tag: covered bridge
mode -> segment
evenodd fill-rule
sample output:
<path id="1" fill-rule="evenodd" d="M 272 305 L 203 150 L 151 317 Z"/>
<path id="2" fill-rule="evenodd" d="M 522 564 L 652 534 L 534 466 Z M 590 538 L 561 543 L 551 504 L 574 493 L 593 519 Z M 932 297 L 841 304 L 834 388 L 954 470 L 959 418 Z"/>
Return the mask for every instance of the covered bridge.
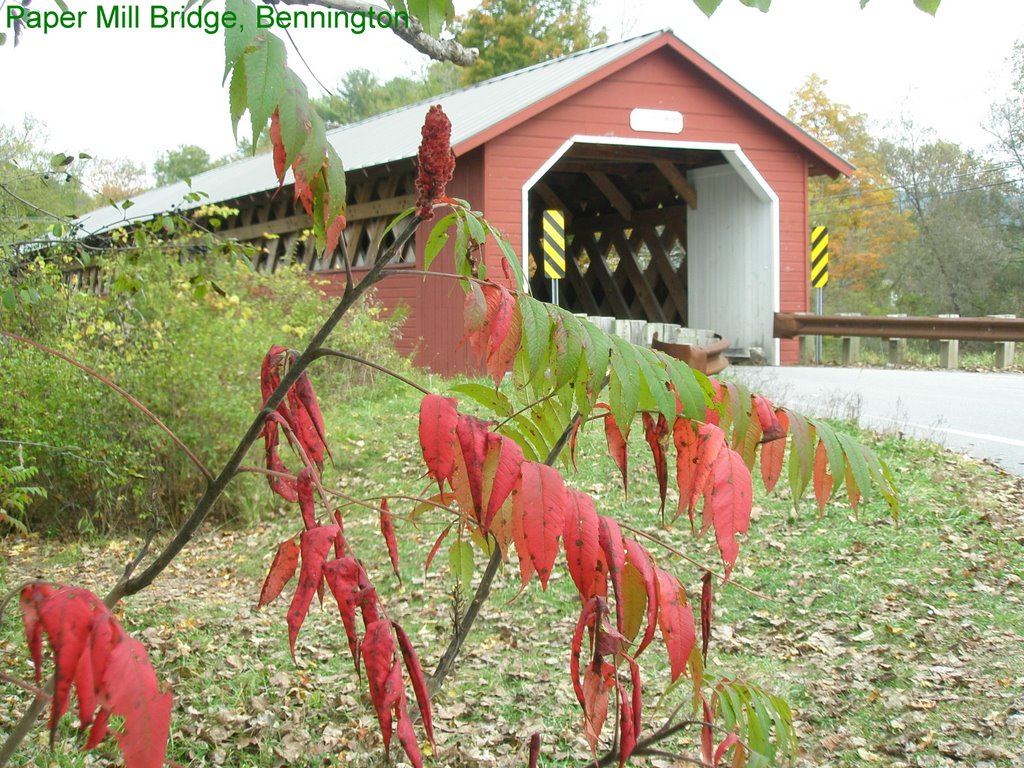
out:
<path id="1" fill-rule="evenodd" d="M 594 48 L 499 77 L 431 100 L 442 105 L 453 125 L 452 142 L 458 162 L 449 195 L 467 199 L 510 239 L 531 277 L 531 290 L 542 299 L 550 298 L 549 282 L 537 268 L 541 211 L 552 207 L 565 211 L 568 248 L 566 276 L 560 285 L 559 304 L 575 312 L 714 329 L 738 348 L 759 348 L 773 364 L 797 362 L 796 344 L 772 339 L 773 312 L 808 309 L 808 176 L 850 174 L 852 167 L 722 72 L 668 30 Z M 348 254 L 356 272 L 365 268 L 389 219 L 412 204 L 419 130 L 428 105 L 426 101 L 328 132 L 328 137 L 347 166 L 349 225 L 337 253 L 318 258 L 306 233 L 311 221 L 286 189 L 279 195 L 269 154 L 251 158 L 195 176 L 191 187 L 241 211 L 224 226 L 224 234 L 264 244 L 259 268 L 272 270 L 286 259 L 299 260 L 328 280 L 328 293 L 344 288 L 343 252 Z M 395 270 L 379 287 L 377 296 L 387 307 L 405 303 L 410 311 L 397 347 L 416 354 L 416 363 L 445 374 L 476 369 L 466 349 L 454 349 L 462 335 L 462 290 L 451 281 L 416 275 L 429 227 L 424 227 Z M 187 187 L 180 183 L 134 197 L 133 216 L 160 213 L 179 206 Z M 94 233 L 117 225 L 118 213 L 109 207 L 82 217 L 83 230 Z M 452 254 L 441 254 L 434 267 L 443 272 Z M 494 247 L 484 257 L 496 266 L 499 253 Z"/>

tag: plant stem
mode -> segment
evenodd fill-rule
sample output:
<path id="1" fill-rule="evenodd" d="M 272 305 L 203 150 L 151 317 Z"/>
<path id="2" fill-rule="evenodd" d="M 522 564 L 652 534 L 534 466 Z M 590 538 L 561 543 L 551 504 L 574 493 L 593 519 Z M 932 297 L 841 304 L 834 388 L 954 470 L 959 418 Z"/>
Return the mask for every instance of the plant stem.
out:
<path id="1" fill-rule="evenodd" d="M 300 376 L 316 358 L 318 352 L 344 315 L 366 291 L 381 279 L 383 270 L 414 234 L 422 220 L 414 216 L 388 249 L 379 255 L 373 266 L 360 282 L 344 294 L 341 300 L 304 350 L 289 367 L 281 381 L 254 419 L 219 474 L 210 482 L 191 515 L 182 525 L 172 539 L 143 572 L 136 576 L 126 573 L 103 600 L 111 608 L 123 597 L 133 595 L 148 586 L 170 563 L 193 537 L 216 501 L 237 473 L 245 456 L 263 431 L 266 418 L 273 413 Z"/>
<path id="2" fill-rule="evenodd" d="M 377 370 L 390 376 L 421 392 L 425 395 L 432 394 L 430 390 L 389 368 L 366 359 L 352 354 L 336 350 L 323 348 L 317 351 L 314 356 L 314 360 L 323 357 L 335 357 L 352 361 Z"/>
<path id="3" fill-rule="evenodd" d="M 105 376 L 70 357 L 58 351 L 13 333 L 0 329 L 0 334 L 19 342 L 33 347 L 54 356 L 71 364 L 98 380 L 119 394 L 169 436 L 172 441 L 182 450 L 205 477 L 208 481 L 213 479 L 213 474 L 176 434 L 150 410 L 132 395 Z"/>
<path id="4" fill-rule="evenodd" d="M 459 625 L 457 632 L 450 642 L 428 682 L 428 689 L 432 697 L 438 690 L 451 670 L 464 642 L 468 636 L 483 604 L 488 599 L 495 576 L 502 561 L 501 548 L 496 544 L 471 602 Z M 567 443 L 580 417 L 578 411 L 554 445 L 544 463 L 551 467 Z"/>

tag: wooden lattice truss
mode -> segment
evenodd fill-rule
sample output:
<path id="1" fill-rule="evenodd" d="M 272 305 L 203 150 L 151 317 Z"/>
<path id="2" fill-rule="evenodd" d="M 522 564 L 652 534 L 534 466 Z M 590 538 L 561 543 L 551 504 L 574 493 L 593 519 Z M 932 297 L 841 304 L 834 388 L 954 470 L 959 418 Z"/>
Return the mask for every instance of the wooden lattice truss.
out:
<path id="1" fill-rule="evenodd" d="M 234 203 L 240 212 L 226 221 L 220 235 L 260 244 L 261 253 L 256 265 L 261 271 L 272 272 L 282 264 L 299 263 L 315 273 L 344 269 L 344 258 L 347 253 L 353 269 L 365 269 L 371 265 L 383 232 L 394 216 L 413 205 L 416 197 L 412 163 L 396 168 L 378 169 L 374 172 L 359 171 L 349 175 L 346 217 L 348 223 L 337 249 L 332 254 L 317 254 L 312 233 L 312 220 L 294 198 L 290 187 L 286 187 L 276 194 L 262 193 L 249 196 Z M 415 261 L 414 249 L 410 245 L 396 262 L 401 263 Z M 389 231 L 383 238 L 384 248 L 392 242 L 394 234 Z"/>
<path id="2" fill-rule="evenodd" d="M 550 296 L 549 281 L 537 267 L 540 250 L 541 212 L 548 207 L 566 212 L 567 274 L 560 287 L 560 305 L 580 313 L 687 325 L 686 210 L 697 207 L 697 194 L 685 175 L 687 170 L 726 162 L 719 151 L 642 149 L 626 146 L 577 144 L 532 189 L 530 195 L 530 228 L 531 290 L 543 299 Z"/>

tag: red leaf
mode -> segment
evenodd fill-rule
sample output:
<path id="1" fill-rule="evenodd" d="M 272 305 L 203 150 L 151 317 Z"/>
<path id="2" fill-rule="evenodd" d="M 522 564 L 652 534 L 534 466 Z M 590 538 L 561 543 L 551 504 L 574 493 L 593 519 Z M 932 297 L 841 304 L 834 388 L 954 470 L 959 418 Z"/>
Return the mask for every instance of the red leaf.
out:
<path id="1" fill-rule="evenodd" d="M 462 510 L 465 515 L 470 515 L 480 524 L 482 520 L 484 464 L 486 460 L 489 430 L 491 423 L 469 415 L 459 414 L 456 426 L 456 434 L 466 470 L 467 481 L 472 500 L 472 508 Z"/>
<path id="2" fill-rule="evenodd" d="M 19 599 L 26 639 L 34 666 L 37 686 L 41 685 L 42 655 L 42 635 L 43 627 L 39 620 L 39 610 L 42 604 L 53 594 L 54 590 L 50 585 L 41 583 L 33 583 L 25 587 L 21 592 Z"/>
<path id="3" fill-rule="evenodd" d="M 646 594 L 647 624 L 643 638 L 633 656 L 638 657 L 652 640 L 656 629 L 659 603 L 658 592 L 658 581 L 653 560 L 650 554 L 644 547 L 629 539 L 625 540 L 627 564 L 637 571 L 643 582 Z"/>
<path id="4" fill-rule="evenodd" d="M 711 572 L 705 572 L 702 578 L 701 609 L 701 654 L 706 664 L 707 651 L 711 635 L 713 595 L 713 578 Z"/>
<path id="5" fill-rule="evenodd" d="M 617 684 L 617 688 L 620 705 L 619 725 L 620 729 L 619 744 L 619 766 L 623 768 L 636 746 L 636 733 L 633 708 L 631 702 L 627 699 L 623 685 Z"/>
<path id="6" fill-rule="evenodd" d="M 331 456 L 326 443 L 323 419 L 315 392 L 307 371 L 304 370 L 288 393 L 289 403 L 296 422 L 293 428 L 303 441 L 303 445 L 309 458 L 322 470 L 324 452 Z M 345 217 L 339 217 L 343 224 Z"/>
<path id="7" fill-rule="evenodd" d="M 600 598 L 594 597 L 589 599 L 584 603 L 571 640 L 570 675 L 576 696 L 581 707 L 585 707 L 583 687 L 580 681 L 580 673 L 582 650 L 582 639 L 585 627 L 597 624 L 602 604 Z"/>
<path id="8" fill-rule="evenodd" d="M 600 735 L 608 713 L 608 705 L 609 691 L 614 685 L 614 667 L 606 662 L 602 662 L 598 665 L 588 664 L 584 672 L 583 689 L 584 695 L 585 735 L 593 753 L 596 758 Z"/>
<path id="9" fill-rule="evenodd" d="M 443 482 L 451 482 L 455 466 L 456 436 L 456 427 L 459 415 L 456 409 L 457 403 L 455 399 L 429 394 L 422 399 L 420 411 L 419 434 L 421 447 L 429 475 L 438 482 L 439 491 L 443 492 Z"/>
<path id="10" fill-rule="evenodd" d="M 766 398 L 760 395 L 755 394 L 751 396 L 754 410 L 762 432 L 762 443 L 769 443 L 785 437 L 787 432 L 778 418 L 774 405 Z"/>
<path id="11" fill-rule="evenodd" d="M 665 448 L 668 441 L 668 424 L 663 414 L 659 414 L 656 423 L 650 413 L 644 412 L 642 418 L 645 431 L 645 437 L 651 449 L 655 466 L 661 504 L 661 512 L 663 517 L 667 488 L 668 474 Z"/>
<path id="12" fill-rule="evenodd" d="M 395 647 L 390 622 L 382 619 L 367 626 L 361 649 L 362 656 L 372 702 L 376 711 L 386 751 L 389 751 L 393 728 L 392 711 L 404 693 L 400 668 L 394 658 Z"/>
<path id="13" fill-rule="evenodd" d="M 627 454 L 627 445 L 628 433 L 624 436 L 611 413 L 609 412 L 604 418 L 606 440 L 609 454 L 619 468 L 623 483 L 624 493 L 628 493 Z"/>
<path id="14" fill-rule="evenodd" d="M 432 713 L 427 681 L 414 648 L 407 634 L 397 623 L 392 622 L 403 658 L 423 721 L 424 730 L 431 744 L 435 744 L 432 723 Z"/>
<path id="15" fill-rule="evenodd" d="M 318 526 L 315 516 L 315 507 L 313 489 L 314 472 L 312 467 L 306 465 L 298 476 L 296 487 L 299 505 L 305 529 L 309 531 Z"/>
<path id="16" fill-rule="evenodd" d="M 51 702 L 50 726 L 52 743 L 55 736 L 57 723 L 67 710 L 69 696 L 80 658 L 86 650 L 95 614 L 107 614 L 107 608 L 96 596 L 86 590 L 72 587 L 59 587 L 39 607 L 39 620 L 48 638 L 55 664 L 54 690 Z"/>
<path id="17" fill-rule="evenodd" d="M 558 540 L 564 528 L 564 520 L 569 506 L 568 493 L 560 474 L 551 467 L 534 462 L 523 461 L 521 491 L 516 496 L 516 506 L 513 512 L 514 537 L 519 555 L 522 578 L 524 585 L 535 570 L 538 574 L 543 588 L 545 588 L 558 552 Z M 525 564 L 527 555 L 529 559 L 529 568 Z"/>
<path id="18" fill-rule="evenodd" d="M 297 587 L 287 614 L 287 623 L 289 631 L 289 643 L 293 659 L 297 635 L 308 612 L 313 596 L 322 584 L 325 560 L 339 531 L 338 525 L 320 526 L 302 533 L 300 542 L 301 556 L 301 567 Z"/>
<path id="19" fill-rule="evenodd" d="M 397 723 L 396 733 L 406 753 L 413 768 L 422 768 L 422 756 L 415 735 L 412 721 L 408 714 L 405 702 L 405 695 L 403 691 L 395 708 Z"/>
<path id="20" fill-rule="evenodd" d="M 469 337 L 472 348 L 477 355 L 481 357 L 487 352 L 482 338 L 475 335 L 484 327 L 487 319 L 487 300 L 479 283 L 470 280 L 464 302 L 464 325 L 465 331 L 464 340 Z"/>
<path id="21" fill-rule="evenodd" d="M 606 516 L 600 516 L 598 530 L 601 549 L 604 554 L 616 601 L 616 628 L 621 633 L 623 616 L 622 603 L 622 572 L 626 561 L 622 534 L 617 522 Z"/>
<path id="22" fill-rule="evenodd" d="M 479 294 L 474 287 L 467 296 L 465 309 L 466 329 L 465 338 L 469 339 L 471 347 L 478 356 L 485 359 L 487 369 L 498 387 L 505 372 L 509 370 L 521 342 L 521 323 L 518 306 L 513 295 L 502 285 L 488 283 L 480 286 Z M 479 304 L 482 293 L 484 305 Z M 482 311 L 484 320 L 479 320 Z"/>
<path id="23" fill-rule="evenodd" d="M 123 718 L 123 730 L 115 735 L 125 759 L 126 768 L 161 768 L 164 764 L 170 723 L 171 693 L 159 693 L 158 682 L 145 649 L 141 643 L 130 637 L 124 635 L 111 651 L 98 698 L 100 704 L 113 715 Z"/>
<path id="24" fill-rule="evenodd" d="M 569 505 L 564 517 L 563 542 L 568 568 L 582 600 L 585 601 L 594 596 L 594 586 L 599 576 L 603 577 L 603 572 L 599 572 L 598 561 L 600 542 L 598 527 L 598 518 L 591 496 L 571 489 L 568 493 Z"/>
<path id="25" fill-rule="evenodd" d="M 711 709 L 706 699 L 703 699 L 703 722 L 701 728 L 701 747 L 702 757 L 705 764 L 711 764 L 713 744 L 713 717 Z"/>
<path id="26" fill-rule="evenodd" d="M 351 555 L 333 560 L 325 565 L 323 571 L 324 577 L 337 603 L 346 633 L 349 649 L 358 672 L 359 664 L 358 644 L 359 640 L 355 622 L 355 610 L 365 597 L 360 584 L 360 574 L 361 566 Z"/>
<path id="27" fill-rule="evenodd" d="M 721 761 L 728 749 L 739 743 L 739 737 L 737 733 L 733 732 L 728 734 L 716 748 L 712 764 L 716 767 L 720 765 Z"/>
<path id="28" fill-rule="evenodd" d="M 813 481 L 815 497 L 820 512 L 824 512 L 826 504 L 832 493 L 834 478 L 828 468 L 827 453 L 824 442 L 819 442 L 815 452 Z"/>
<path id="29" fill-rule="evenodd" d="M 487 435 L 487 452 L 483 468 L 484 482 L 484 506 L 485 512 L 479 526 L 485 534 L 489 531 L 492 523 L 498 511 L 515 488 L 519 485 L 521 477 L 521 467 L 524 460 L 522 449 L 514 440 L 491 431 Z"/>
<path id="30" fill-rule="evenodd" d="M 689 513 L 691 530 L 694 526 L 693 511 L 694 506 L 693 501 L 695 493 L 694 484 L 700 455 L 699 450 L 700 444 L 698 440 L 694 422 L 684 417 L 678 417 L 675 422 L 673 428 L 673 437 L 677 453 L 676 460 L 676 480 L 679 493 L 678 507 L 674 519 L 678 518 L 685 509 Z"/>
<path id="31" fill-rule="evenodd" d="M 712 481 L 712 475 L 715 463 L 720 455 L 729 450 L 725 432 L 715 424 L 701 424 L 698 430 L 698 448 L 697 461 L 693 478 L 692 494 L 690 500 L 690 509 L 695 508 L 698 500 L 701 495 L 706 493 L 708 486 Z M 702 533 L 706 531 L 709 522 L 706 510 Z"/>
<path id="32" fill-rule="evenodd" d="M 425 574 L 429 570 L 430 566 L 438 551 L 442 543 L 449 534 L 451 530 L 452 526 L 450 525 L 441 532 L 430 551 L 426 559 L 424 570 Z"/>
<path id="33" fill-rule="evenodd" d="M 776 411 L 776 418 L 782 430 L 782 438 L 765 443 L 761 446 L 761 474 L 766 491 L 770 493 L 774 488 L 781 476 L 787 442 L 784 438 L 788 432 L 789 419 L 785 411 Z"/>
<path id="34" fill-rule="evenodd" d="M 275 109 L 271 117 L 269 136 L 271 140 L 273 148 L 273 159 L 275 174 L 279 182 L 279 189 L 283 184 L 284 176 L 287 168 L 286 155 L 286 150 L 282 138 L 280 124 L 279 110 Z"/>
<path id="35" fill-rule="evenodd" d="M 538 764 L 541 742 L 540 732 L 534 732 L 531 736 L 529 750 L 529 757 L 528 768 L 538 768 Z"/>
<path id="36" fill-rule="evenodd" d="M 675 577 L 660 568 L 656 568 L 659 588 L 659 610 L 658 621 L 665 643 L 670 662 L 671 678 L 673 682 L 684 672 L 687 662 L 696 642 L 695 625 L 692 610 L 687 600 L 685 590 Z"/>
<path id="37" fill-rule="evenodd" d="M 298 564 L 300 551 L 299 546 L 293 538 L 281 542 L 264 582 L 258 602 L 257 609 L 267 605 L 279 596 L 284 587 L 293 577 Z"/>
<path id="38" fill-rule="evenodd" d="M 752 505 L 752 482 L 750 473 L 739 454 L 728 448 L 724 448 L 713 462 L 710 488 L 705 496 L 705 520 L 709 509 L 716 535 L 716 539 L 725 567 L 725 574 L 727 580 L 738 555 L 739 546 L 736 538 L 737 534 L 744 534 L 748 532 Z"/>
<path id="39" fill-rule="evenodd" d="M 385 540 L 393 570 L 401 583 L 401 575 L 399 569 L 399 555 L 394 523 L 388 505 L 387 500 L 383 498 L 380 513 L 380 530 Z"/>

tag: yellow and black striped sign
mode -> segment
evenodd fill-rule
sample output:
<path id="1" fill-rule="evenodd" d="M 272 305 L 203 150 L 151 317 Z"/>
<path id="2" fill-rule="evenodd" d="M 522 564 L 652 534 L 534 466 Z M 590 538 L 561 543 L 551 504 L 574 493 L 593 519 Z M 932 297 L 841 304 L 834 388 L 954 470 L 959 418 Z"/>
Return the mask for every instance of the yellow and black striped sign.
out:
<path id="1" fill-rule="evenodd" d="M 811 285 L 816 288 L 822 288 L 828 283 L 829 277 L 828 265 L 829 261 L 829 240 L 828 229 L 822 225 L 812 228 L 811 239 Z"/>
<path id="2" fill-rule="evenodd" d="M 563 211 L 550 209 L 543 212 L 543 232 L 542 239 L 544 270 L 546 276 L 556 280 L 564 278 L 565 274 L 565 223 Z"/>

